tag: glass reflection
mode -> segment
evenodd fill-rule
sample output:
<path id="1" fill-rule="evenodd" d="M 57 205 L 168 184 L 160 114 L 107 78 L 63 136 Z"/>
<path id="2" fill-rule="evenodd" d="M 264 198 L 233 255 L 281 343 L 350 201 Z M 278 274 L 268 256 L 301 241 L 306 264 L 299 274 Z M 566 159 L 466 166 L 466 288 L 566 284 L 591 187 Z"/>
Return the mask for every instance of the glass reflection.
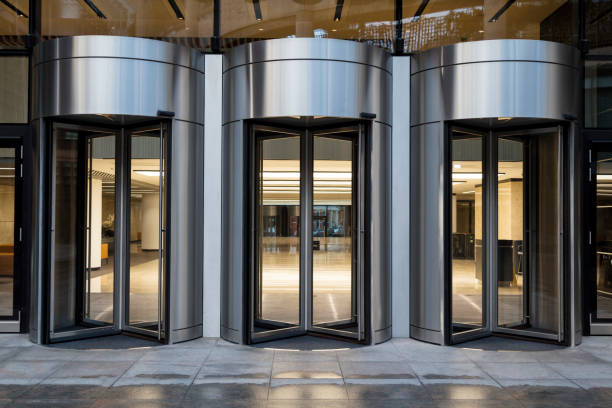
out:
<path id="1" fill-rule="evenodd" d="M 393 47 L 395 1 L 391 0 L 374 1 L 358 0 L 347 0 L 340 2 L 333 0 L 262 0 L 255 2 L 239 0 L 222 1 L 221 14 L 221 33 L 225 46 L 231 46 L 237 43 L 261 39 L 291 37 L 336 38 L 360 41 L 367 41 L 378 46 L 389 48 Z"/>
<path id="2" fill-rule="evenodd" d="M 451 271 L 452 293 L 452 312 L 453 332 L 455 333 L 477 328 L 484 326 L 483 277 L 484 270 L 483 229 L 483 136 L 454 130 L 452 136 L 452 208 L 452 242 L 451 246 L 452 256 Z"/>
<path id="3" fill-rule="evenodd" d="M 301 177 L 300 166 L 300 136 L 276 134 L 271 135 L 261 131 L 258 141 L 258 189 L 256 221 L 257 237 L 257 257 L 255 313 L 256 325 L 270 329 L 277 323 L 296 325 L 300 323 L 300 184 Z"/>
<path id="4" fill-rule="evenodd" d="M 575 45 L 577 38 L 578 9 L 576 1 L 560 0 L 530 0 L 513 2 L 506 8 L 507 1 L 491 0 L 445 0 L 425 2 L 418 0 L 403 0 L 403 20 L 402 29 L 405 52 L 413 52 L 461 42 L 496 39 L 516 38 L 555 41 Z"/>
<path id="5" fill-rule="evenodd" d="M 176 1 L 177 11 L 166 1 L 132 0 L 96 0 L 91 2 L 95 9 L 83 1 L 64 0 L 42 1 L 42 35 L 50 36 L 96 35 L 96 34 L 154 38 L 202 49 L 210 49 L 210 39 L 213 33 L 213 0 L 188 0 Z"/>
<path id="6" fill-rule="evenodd" d="M 330 323 L 351 322 L 354 314 L 352 297 L 354 277 L 353 227 L 354 223 L 353 206 L 353 140 L 319 136 L 314 136 L 313 147 L 313 266 L 313 325 Z"/>
<path id="7" fill-rule="evenodd" d="M 596 285 L 597 289 L 596 306 L 596 317 L 600 319 L 608 319 L 612 318 L 612 153 L 608 152 L 597 152 L 596 157 L 597 168 L 596 189 L 596 232 L 595 236 L 596 254 Z"/>
<path id="8" fill-rule="evenodd" d="M 84 319 L 113 324 L 114 278 L 115 222 L 115 135 L 91 137 L 87 139 L 87 186 L 86 235 L 85 239 L 86 253 L 85 276 Z"/>
<path id="9" fill-rule="evenodd" d="M 15 282 L 14 271 L 14 256 L 15 248 L 14 244 L 15 228 L 15 149 L 11 148 L 0 148 L 0 316 L 9 317 L 14 315 L 14 286 Z"/>
<path id="10" fill-rule="evenodd" d="M 612 128 L 612 63 L 604 61 L 585 61 L 585 127 L 590 128 Z M 612 47 L 609 52 L 612 53 Z"/>
<path id="11" fill-rule="evenodd" d="M 163 211 L 161 196 L 163 185 L 161 181 L 164 177 L 161 166 L 160 128 L 156 128 L 133 132 L 131 136 L 130 182 L 129 269 L 129 324 L 157 331 L 157 323 L 159 318 L 158 305 L 160 292 L 159 281 L 160 268 L 162 268 L 163 238 L 160 234 L 160 215 Z"/>
<path id="12" fill-rule="evenodd" d="M 29 0 L 11 0 L 8 2 L 0 2 L 0 49 L 7 48 L 21 48 L 26 47 L 25 38 L 29 31 Z"/>
<path id="13" fill-rule="evenodd" d="M 524 246 L 524 184 L 523 180 L 524 168 L 523 150 L 524 141 L 519 138 L 500 138 L 498 140 L 498 244 L 498 266 L 497 270 L 498 278 L 498 326 L 515 326 L 523 323 L 525 315 L 524 311 L 525 303 L 524 290 L 525 264 L 526 254 Z"/>

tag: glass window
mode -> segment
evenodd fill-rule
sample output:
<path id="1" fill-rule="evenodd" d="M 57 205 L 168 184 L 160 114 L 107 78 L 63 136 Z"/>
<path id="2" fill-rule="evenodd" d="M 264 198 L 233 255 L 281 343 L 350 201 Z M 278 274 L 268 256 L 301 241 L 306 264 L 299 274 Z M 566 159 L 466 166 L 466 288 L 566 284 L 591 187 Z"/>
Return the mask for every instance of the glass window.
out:
<path id="1" fill-rule="evenodd" d="M 460 42 L 495 39 L 505 39 L 509 38 L 546 40 L 573 44 L 577 43 L 578 10 L 576 0 L 529 0 L 510 2 L 503 0 L 440 0 L 436 1 L 404 0 L 402 13 L 403 17 L 402 29 L 404 41 L 404 51 L 412 52 Z"/>
<path id="2" fill-rule="evenodd" d="M 0 57 L 0 123 L 28 123 L 28 80 L 29 70 L 27 57 Z"/>
<path id="3" fill-rule="evenodd" d="M 42 35 L 47 36 L 102 35 L 116 35 L 152 38 L 178 43 L 196 48 L 205 49 L 210 48 L 210 38 L 213 32 L 213 0 L 168 0 L 160 1 L 138 0 L 93 0 L 88 2 L 69 0 L 55 0 L 53 1 L 44 1 L 42 7 Z"/>
<path id="4" fill-rule="evenodd" d="M 586 61 L 585 66 L 585 128 L 612 128 L 612 61 Z"/>
<path id="5" fill-rule="evenodd" d="M 585 35 L 589 42 L 589 52 L 592 54 L 612 54 L 612 0 L 587 0 L 585 10 Z"/>
<path id="6" fill-rule="evenodd" d="M 263 39 L 291 37 L 334 38 L 368 42 L 387 48 L 392 48 L 394 31 L 394 0 L 373 1 L 361 0 L 346 0 L 342 1 L 330 0 L 256 0 L 252 1 L 236 0 L 221 1 L 221 35 L 223 39 L 223 46 L 228 47 L 251 41 Z"/>
<path id="7" fill-rule="evenodd" d="M 29 22 L 28 18 L 29 12 L 29 0 L 8 0 L 0 2 L 0 49 L 15 48 L 21 48 L 25 47 L 25 37 L 29 32 Z"/>

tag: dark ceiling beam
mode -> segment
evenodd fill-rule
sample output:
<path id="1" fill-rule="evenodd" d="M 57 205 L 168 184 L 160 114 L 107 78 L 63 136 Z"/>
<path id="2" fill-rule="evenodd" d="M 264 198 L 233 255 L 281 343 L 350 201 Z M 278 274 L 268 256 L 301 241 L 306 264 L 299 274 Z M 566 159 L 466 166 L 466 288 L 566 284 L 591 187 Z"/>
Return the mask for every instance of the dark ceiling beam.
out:
<path id="1" fill-rule="evenodd" d="M 340 21 L 342 15 L 342 11 L 344 2 L 344 0 L 337 0 L 337 2 L 334 17 L 334 21 Z"/>
<path id="2" fill-rule="evenodd" d="M 28 17 L 24 12 L 17 8 L 17 7 L 7 0 L 0 0 L 0 2 L 13 11 L 20 17 L 28 18 Z"/>
<path id="3" fill-rule="evenodd" d="M 418 8 L 413 17 L 413 21 L 418 21 L 423 13 L 428 4 L 430 0 L 422 0 L 422 1 Z"/>
<path id="4" fill-rule="evenodd" d="M 501 16 L 503 14 L 514 4 L 516 0 L 508 0 L 493 16 L 489 21 L 490 23 L 495 22 L 499 21 L 498 20 Z"/>
<path id="5" fill-rule="evenodd" d="M 255 17 L 257 21 L 262 21 L 263 18 L 261 8 L 260 1 L 258 0 L 253 0 L 253 5 Z"/>
<path id="6" fill-rule="evenodd" d="M 107 19 L 107 18 L 98 7 L 94 4 L 92 0 L 83 0 L 98 17 L 103 19 Z"/>
<path id="7" fill-rule="evenodd" d="M 179 7 L 175 1 L 176 0 L 168 0 L 168 2 L 173 10 L 178 20 L 184 20 L 184 16 Z"/>

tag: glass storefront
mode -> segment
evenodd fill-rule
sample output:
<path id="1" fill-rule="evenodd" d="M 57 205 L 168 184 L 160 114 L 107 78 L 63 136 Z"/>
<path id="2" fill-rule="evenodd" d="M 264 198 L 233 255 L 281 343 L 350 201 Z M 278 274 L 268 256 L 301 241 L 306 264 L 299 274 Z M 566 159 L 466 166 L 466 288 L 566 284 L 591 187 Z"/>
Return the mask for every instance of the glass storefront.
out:
<path id="1" fill-rule="evenodd" d="M 227 47 L 254 40 L 275 38 L 298 37 L 331 38 L 365 41 L 375 45 L 390 49 L 393 45 L 395 1 L 391 0 L 372 1 L 358 0 L 337 1 L 333 0 L 260 0 L 254 1 L 229 0 L 221 2 L 221 34 L 223 45 Z"/>
<path id="2" fill-rule="evenodd" d="M 555 41 L 574 45 L 578 43 L 578 0 L 532 0 L 524 1 L 468 0 L 455 1 L 443 0 L 404 0 L 400 2 L 389 0 L 366 1 L 362 0 L 223 0 L 215 10 L 213 0 L 173 0 L 154 2 L 143 0 L 125 0 L 118 3 L 112 0 L 101 0 L 77 2 L 68 0 L 46 1 L 42 0 L 42 37 L 102 34 L 154 38 L 186 45 L 204 50 L 229 48 L 243 43 L 266 39 L 299 37 L 344 39 L 363 42 L 395 52 L 414 52 L 459 42 L 513 38 Z"/>
<path id="3" fill-rule="evenodd" d="M 26 44 L 25 38 L 29 33 L 29 0 L 12 0 L 0 2 L 0 49 L 24 48 Z"/>
<path id="4" fill-rule="evenodd" d="M 560 0 L 520 1 L 474 0 L 451 1 L 447 0 L 435 1 L 405 0 L 403 4 L 402 32 L 405 52 L 414 52 L 461 42 L 496 39 L 525 39 L 544 40 L 575 44 L 578 36 L 577 27 L 572 21 L 577 22 L 578 12 L 577 1 Z"/>
<path id="5" fill-rule="evenodd" d="M 80 1 L 64 0 L 42 1 L 42 37 L 49 37 L 83 35 L 113 35 L 154 38 L 205 50 L 210 48 L 210 39 L 213 33 L 213 0 L 178 0 L 167 1 L 127 0 L 118 2 L 113 0 Z"/>

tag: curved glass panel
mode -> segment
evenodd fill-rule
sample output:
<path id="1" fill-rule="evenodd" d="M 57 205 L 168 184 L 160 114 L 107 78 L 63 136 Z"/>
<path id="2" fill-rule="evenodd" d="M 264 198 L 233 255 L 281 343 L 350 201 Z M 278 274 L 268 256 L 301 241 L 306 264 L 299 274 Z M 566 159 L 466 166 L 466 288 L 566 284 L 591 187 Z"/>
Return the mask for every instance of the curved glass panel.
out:
<path id="1" fill-rule="evenodd" d="M 395 1 L 391 0 L 372 1 L 362 0 L 257 0 L 253 1 L 235 0 L 226 0 L 221 2 L 221 34 L 223 47 L 231 47 L 242 43 L 264 39 L 293 37 L 332 38 L 365 41 L 375 45 L 391 49 L 393 44 Z"/>
<path id="2" fill-rule="evenodd" d="M 63 0 L 56 0 L 42 2 L 42 36 L 113 35 L 153 38 L 201 49 L 210 48 L 210 38 L 213 32 L 213 0 L 170 0 L 159 1 L 137 0 L 91 0 L 85 1 Z"/>
<path id="3" fill-rule="evenodd" d="M 25 37 L 29 32 L 29 0 L 8 0 L 0 2 L 0 49 L 13 48 L 25 48 Z"/>
<path id="4" fill-rule="evenodd" d="M 526 0 L 522 1 L 504 0 L 436 0 L 432 1 L 414 0 L 403 0 L 402 32 L 405 52 L 413 52 L 461 42 L 497 39 L 534 39 L 576 44 L 578 33 L 578 0 Z"/>

